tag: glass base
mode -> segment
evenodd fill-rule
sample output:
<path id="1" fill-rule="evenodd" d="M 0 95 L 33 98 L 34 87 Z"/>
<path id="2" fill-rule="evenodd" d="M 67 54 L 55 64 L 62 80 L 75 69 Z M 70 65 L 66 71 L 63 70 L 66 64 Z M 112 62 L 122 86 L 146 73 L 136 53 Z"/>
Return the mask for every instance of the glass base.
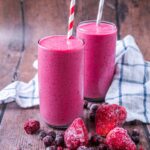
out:
<path id="1" fill-rule="evenodd" d="M 105 102 L 105 99 L 103 98 L 90 98 L 84 97 L 84 100 L 88 101 L 88 102 L 101 103 Z"/>
<path id="2" fill-rule="evenodd" d="M 67 129 L 68 125 L 63 125 L 59 126 L 53 125 L 46 123 L 49 127 L 59 130 L 63 130 Z"/>

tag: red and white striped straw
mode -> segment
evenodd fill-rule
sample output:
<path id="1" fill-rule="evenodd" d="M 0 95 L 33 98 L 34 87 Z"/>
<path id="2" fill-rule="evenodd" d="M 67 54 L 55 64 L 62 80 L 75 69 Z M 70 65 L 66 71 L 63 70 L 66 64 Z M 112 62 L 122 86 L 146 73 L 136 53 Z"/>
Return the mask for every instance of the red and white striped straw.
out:
<path id="1" fill-rule="evenodd" d="M 71 39 L 71 38 L 73 34 L 74 18 L 75 8 L 75 0 L 71 0 L 70 7 L 69 21 L 68 26 L 68 30 L 67 39 Z"/>

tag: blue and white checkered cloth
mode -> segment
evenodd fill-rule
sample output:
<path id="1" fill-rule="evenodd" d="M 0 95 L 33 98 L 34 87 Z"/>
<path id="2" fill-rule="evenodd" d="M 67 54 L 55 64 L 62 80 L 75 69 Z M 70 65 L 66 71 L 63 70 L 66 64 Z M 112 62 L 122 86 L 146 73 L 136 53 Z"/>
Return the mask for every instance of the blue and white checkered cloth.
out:
<path id="1" fill-rule="evenodd" d="M 125 107 L 126 107 L 128 113 L 127 117 L 127 121 L 138 120 L 139 120 L 146 123 L 150 123 L 150 62 L 145 61 L 141 53 L 132 36 L 126 36 L 124 39 L 117 42 L 116 55 L 116 71 L 111 85 L 107 93 L 106 98 L 106 102 L 113 104 L 113 103 L 121 105 Z M 37 75 L 35 75 L 35 77 L 28 83 L 26 83 L 18 81 L 14 82 L 6 87 L 1 91 L 0 92 L 0 103 L 8 103 L 14 101 L 21 107 L 26 108 L 31 107 L 37 105 L 39 105 L 39 101 L 38 82 Z M 35 68 L 37 68 L 37 63 L 38 62 L 34 63 Z"/>

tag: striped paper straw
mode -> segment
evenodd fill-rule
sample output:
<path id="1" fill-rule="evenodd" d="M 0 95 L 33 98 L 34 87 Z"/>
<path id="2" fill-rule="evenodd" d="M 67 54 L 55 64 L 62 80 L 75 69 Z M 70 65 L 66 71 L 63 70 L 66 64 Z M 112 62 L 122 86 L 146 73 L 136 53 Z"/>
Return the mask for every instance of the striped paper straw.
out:
<path id="1" fill-rule="evenodd" d="M 75 0 L 71 0 L 70 7 L 69 21 L 68 26 L 68 33 L 67 38 L 70 39 L 71 39 L 71 38 L 73 34 L 74 18 L 75 8 Z"/>
<path id="2" fill-rule="evenodd" d="M 99 25 L 101 21 L 102 17 L 103 10 L 104 4 L 104 0 L 100 0 L 99 5 L 99 7 L 97 17 L 96 24 Z"/>

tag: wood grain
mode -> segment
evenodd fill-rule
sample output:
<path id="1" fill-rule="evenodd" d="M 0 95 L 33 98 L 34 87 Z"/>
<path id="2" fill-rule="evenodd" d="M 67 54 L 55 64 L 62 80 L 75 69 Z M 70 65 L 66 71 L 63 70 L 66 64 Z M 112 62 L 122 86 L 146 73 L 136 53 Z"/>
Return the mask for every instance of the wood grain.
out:
<path id="1" fill-rule="evenodd" d="M 142 51 L 143 54 L 146 60 L 150 60 L 150 48 L 149 44 L 150 40 L 150 23 L 149 25 L 150 19 L 150 15 L 149 17 L 150 11 L 150 4 L 149 0 L 125 0 L 127 1 L 122 0 L 118 0 L 118 13 L 120 24 L 120 31 L 121 37 L 124 37 L 125 35 L 130 34 L 134 36 L 137 43 Z"/>
<path id="2" fill-rule="evenodd" d="M 13 0 L 4 0 L 6 1 L 1 0 L 0 3 L 0 61 L 0 70 L 1 68 L 0 75 L 0 89 L 1 89 L 13 80 L 14 73 L 15 73 L 18 60 L 20 56 L 20 51 L 22 43 L 22 28 L 20 12 L 20 5 L 17 0 L 11 1 Z"/>

